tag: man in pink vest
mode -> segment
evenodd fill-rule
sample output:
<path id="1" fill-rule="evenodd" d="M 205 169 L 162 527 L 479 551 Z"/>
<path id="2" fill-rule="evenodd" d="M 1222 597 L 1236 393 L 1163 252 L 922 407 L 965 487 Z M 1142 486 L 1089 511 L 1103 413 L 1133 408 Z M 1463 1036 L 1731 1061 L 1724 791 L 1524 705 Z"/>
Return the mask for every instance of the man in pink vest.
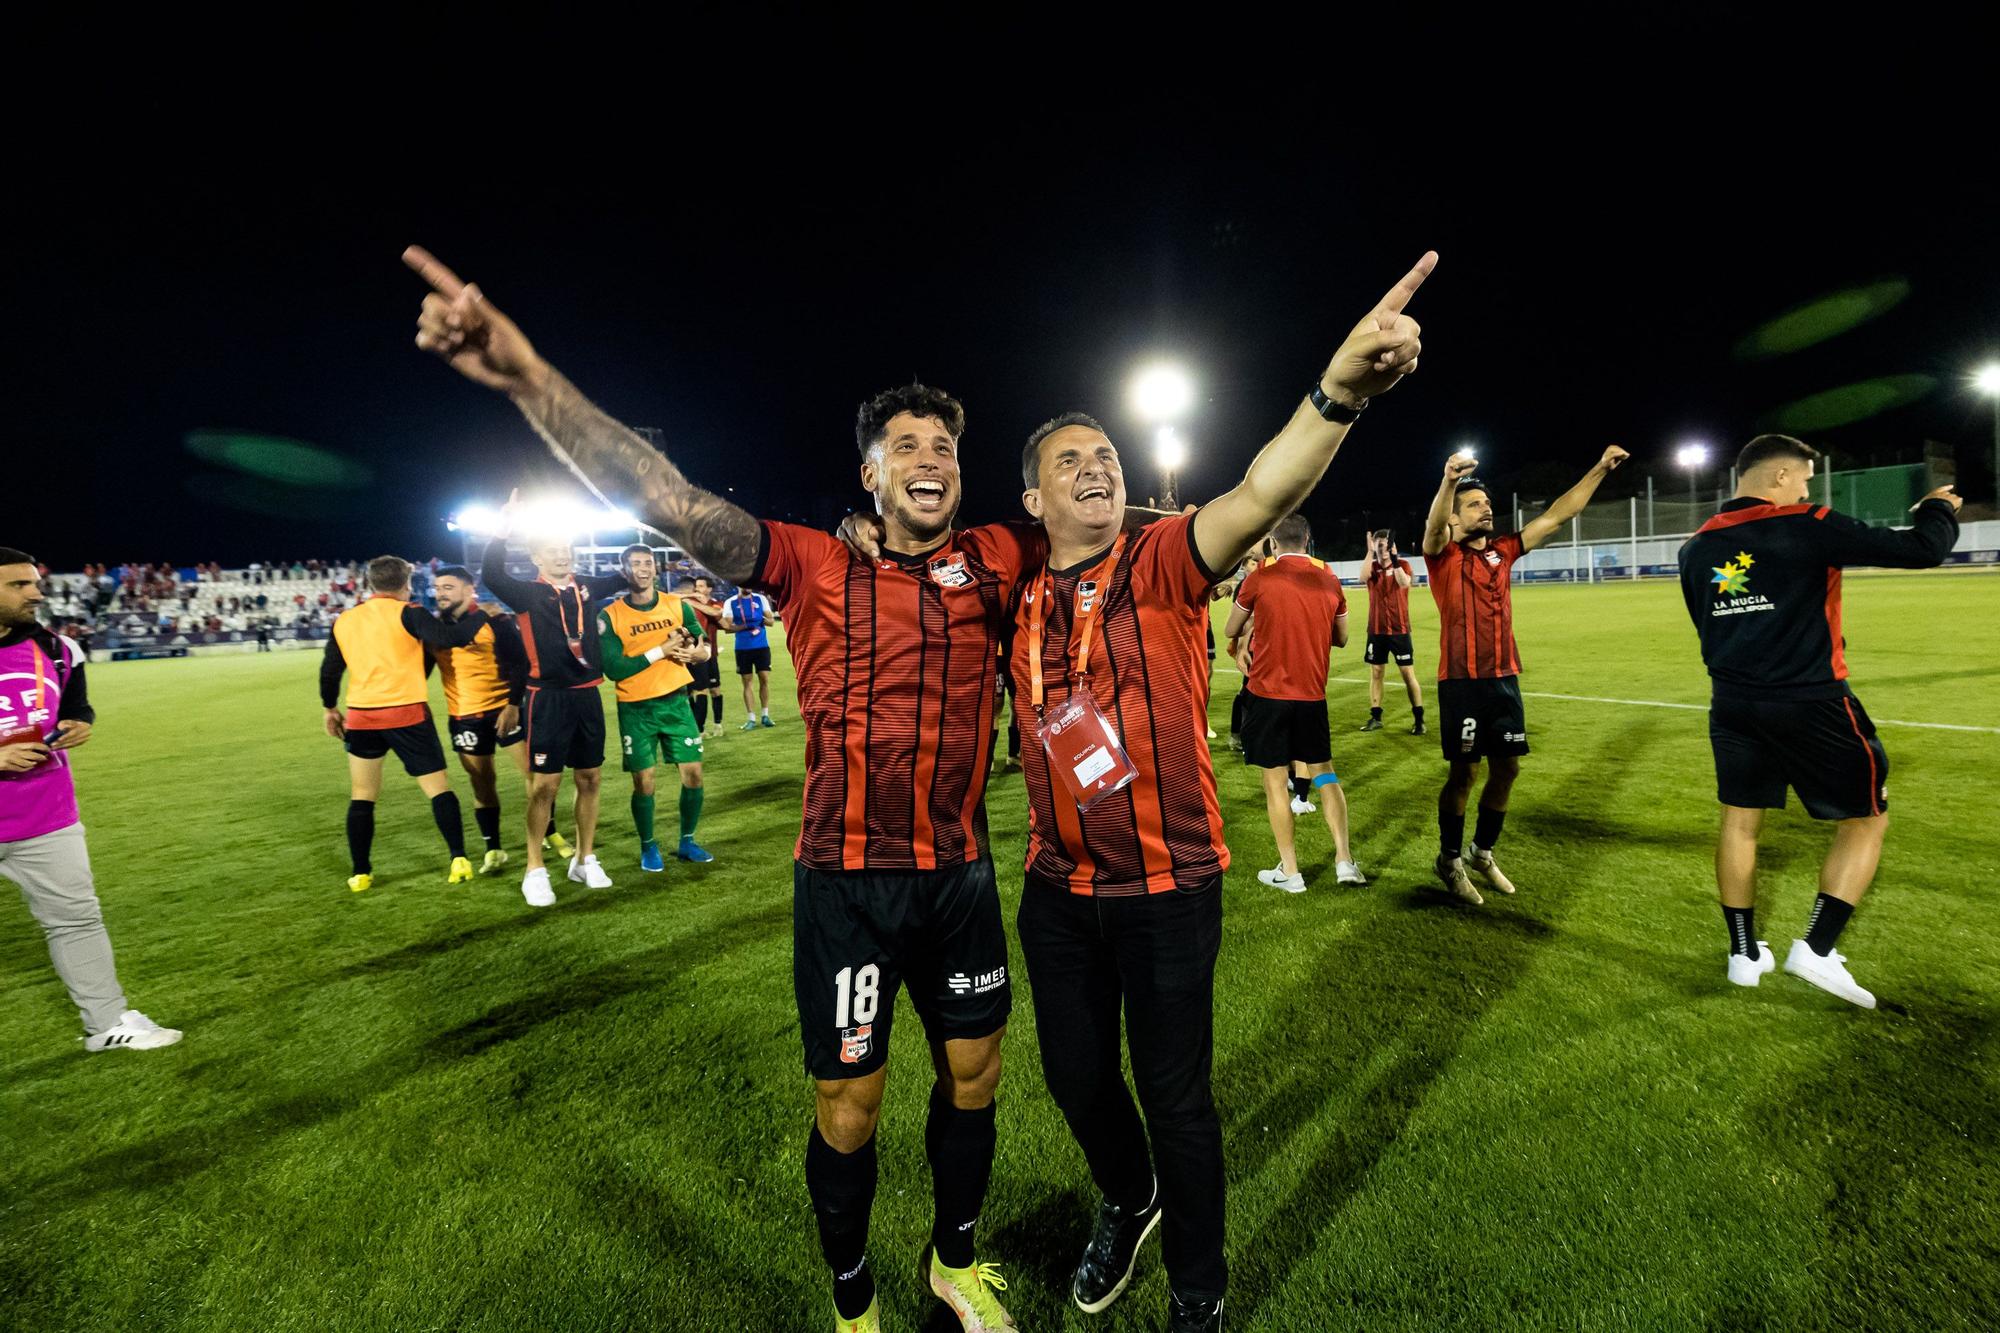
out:
<path id="1" fill-rule="evenodd" d="M 155 1048 L 180 1041 L 181 1031 L 163 1028 L 129 1006 L 116 977 L 112 951 L 95 892 L 68 753 L 89 739 L 94 718 L 84 681 L 84 655 L 75 643 L 40 626 L 35 612 L 44 600 L 36 561 L 22 551 L 0 546 L 0 875 L 15 882 L 46 936 L 54 966 L 82 1016 L 87 1051 Z"/>

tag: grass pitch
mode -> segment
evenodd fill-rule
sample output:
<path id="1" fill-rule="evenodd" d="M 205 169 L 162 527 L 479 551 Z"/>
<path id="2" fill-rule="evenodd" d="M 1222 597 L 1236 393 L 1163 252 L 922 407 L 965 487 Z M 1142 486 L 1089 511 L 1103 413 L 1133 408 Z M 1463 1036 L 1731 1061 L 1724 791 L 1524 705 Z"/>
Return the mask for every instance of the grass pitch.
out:
<path id="1" fill-rule="evenodd" d="M 2000 576 L 1855 577 L 1847 593 L 1852 675 L 1890 750 L 1893 827 L 1878 883 L 1841 943 L 1883 1007 L 1864 1013 L 1778 973 L 1753 992 L 1728 987 L 1710 869 L 1715 806 L 1702 712 L 1540 695 L 1701 704 L 1707 688 L 1674 586 L 1522 587 L 1515 598 L 1532 744 L 1501 851 L 1521 894 L 1466 911 L 1430 889 L 1437 740 L 1409 737 L 1392 677 L 1386 732 L 1366 736 L 1358 644 L 1335 659 L 1335 747 L 1370 888 L 1336 891 L 1324 828 L 1300 821 L 1309 894 L 1287 897 L 1254 881 L 1273 854 L 1254 777 L 1216 746 L 1231 844 L 1214 1081 L 1227 1135 L 1232 1328 L 1991 1328 L 2000 1325 L 2000 1077 L 1996 1072 L 2000 842 L 1993 815 L 2000 733 L 1890 727 L 1888 719 L 2000 728 Z M 28 1330 L 820 1330 L 829 1307 L 799 1160 L 811 1109 L 790 995 L 788 898 L 803 744 L 785 655 L 776 674 L 778 727 L 711 741 L 703 837 L 717 863 L 639 874 L 621 775 L 607 770 L 603 846 L 616 888 L 528 910 L 511 875 L 448 890 L 440 846 L 414 784 L 392 771 L 380 809 L 376 889 L 346 893 L 344 760 L 318 726 L 312 654 L 297 654 L 93 666 L 98 733 L 77 764 L 101 895 L 132 1002 L 189 1037 L 170 1051 L 86 1057 L 37 930 L 18 906 L 0 936 L 0 1328 Z M 1019 955 L 996 1168 L 980 1239 L 1025 1330 L 1161 1328 L 1166 1287 L 1154 1246 L 1122 1303 L 1094 1321 L 1068 1307 L 1064 1290 L 1094 1204 L 1083 1165 L 1045 1089 Z M 896 1025 L 872 1246 L 889 1329 L 942 1326 L 914 1271 L 930 1212 L 920 1133 L 929 1074 L 917 1022 Z M 1768 823 L 1758 932 L 1783 951 L 1802 928 L 1826 834 L 1794 806 Z M 1001 776 L 988 797 L 1011 930 L 1026 823 L 1019 777 Z M 1435 615 L 1417 595 L 1419 673 L 1434 672 Z M 1221 732 L 1238 681 L 1219 672 L 1211 712 Z M 521 797 L 509 774 L 506 829 L 518 862 Z"/>

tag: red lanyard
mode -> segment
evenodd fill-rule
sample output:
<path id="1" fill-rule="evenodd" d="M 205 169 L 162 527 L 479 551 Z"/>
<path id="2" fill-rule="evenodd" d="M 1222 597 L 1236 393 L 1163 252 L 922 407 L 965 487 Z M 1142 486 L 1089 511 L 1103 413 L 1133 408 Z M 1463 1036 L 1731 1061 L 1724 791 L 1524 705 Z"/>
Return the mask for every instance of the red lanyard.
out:
<path id="1" fill-rule="evenodd" d="M 1095 589 L 1088 607 L 1078 607 L 1071 627 L 1078 640 L 1071 680 L 1086 679 L 1095 623 L 1108 597 L 1111 582 L 1125 542 L 1125 534 L 1121 533 L 1094 579 Z M 1038 580 L 1031 606 L 1029 633 L 1031 700 L 1038 714 L 1042 711 L 1045 693 L 1042 658 L 1045 619 L 1049 600 L 1054 596 L 1055 583 L 1045 564 Z"/>

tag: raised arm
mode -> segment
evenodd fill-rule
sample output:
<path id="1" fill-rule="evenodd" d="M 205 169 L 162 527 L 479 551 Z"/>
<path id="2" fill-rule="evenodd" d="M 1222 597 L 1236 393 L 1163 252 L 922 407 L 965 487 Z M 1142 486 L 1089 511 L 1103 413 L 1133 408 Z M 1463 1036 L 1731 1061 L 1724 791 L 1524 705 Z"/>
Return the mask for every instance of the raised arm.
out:
<path id="1" fill-rule="evenodd" d="M 472 381 L 508 395 L 557 456 L 595 486 L 628 492 L 638 501 L 648 518 L 720 577 L 739 582 L 753 574 L 761 536 L 756 519 L 724 499 L 693 485 L 658 449 L 595 406 L 535 351 L 516 325 L 469 284 L 419 246 L 406 249 L 403 261 L 431 284 L 418 320 L 417 346 L 434 353 Z"/>
<path id="2" fill-rule="evenodd" d="M 1309 400 L 1301 402 L 1284 429 L 1257 454 L 1241 484 L 1201 508 L 1192 524 L 1197 553 L 1209 570 L 1229 570 L 1283 517 L 1294 510 L 1318 484 L 1350 428 L 1348 423 L 1324 420 Z M 1420 325 L 1402 311 L 1438 261 L 1435 252 L 1428 252 L 1349 333 L 1320 379 L 1320 391 L 1337 407 L 1355 413 L 1415 369 L 1420 348 Z"/>
<path id="3" fill-rule="evenodd" d="M 1630 456 L 1623 448 L 1613 445 L 1607 447 L 1599 461 L 1579 482 L 1524 527 L 1520 535 L 1525 550 L 1534 550 L 1555 535 L 1563 524 L 1580 514 L 1604 479 Z"/>
<path id="4" fill-rule="evenodd" d="M 1830 563 L 1842 566 L 1875 566 L 1895 568 L 1931 568 L 1940 564 L 1956 542 L 1959 530 L 1957 513 L 1961 500 L 1949 485 L 1932 492 L 1914 507 L 1914 526 L 1906 529 L 1874 528 L 1850 516 L 1830 511 L 1814 528 Z"/>
<path id="5" fill-rule="evenodd" d="M 1455 453 L 1447 460 L 1441 483 L 1428 512 L 1421 551 L 1427 558 L 1442 553 L 1450 541 L 1450 526 L 1454 498 L 1459 482 L 1472 473 L 1477 462 L 1465 453 Z"/>
<path id="6" fill-rule="evenodd" d="M 507 536 L 496 535 L 488 544 L 483 554 L 480 576 L 481 582 L 502 602 L 517 612 L 526 612 L 534 603 L 533 584 L 513 577 L 506 569 Z"/>

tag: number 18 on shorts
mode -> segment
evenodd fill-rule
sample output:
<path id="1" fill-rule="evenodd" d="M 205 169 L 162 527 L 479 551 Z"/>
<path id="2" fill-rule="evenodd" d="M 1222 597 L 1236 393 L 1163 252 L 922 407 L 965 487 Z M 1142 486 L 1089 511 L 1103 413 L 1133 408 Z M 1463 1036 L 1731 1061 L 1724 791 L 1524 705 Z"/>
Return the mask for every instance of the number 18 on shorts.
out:
<path id="1" fill-rule="evenodd" d="M 929 1039 L 939 1041 L 988 1037 L 1005 1025 L 1012 1004 L 1004 932 L 992 862 L 983 860 L 936 871 L 824 871 L 794 864 L 794 981 L 807 1073 L 822 1081 L 860 1077 L 878 1071 L 886 1061 L 897 989 L 906 986 Z"/>

